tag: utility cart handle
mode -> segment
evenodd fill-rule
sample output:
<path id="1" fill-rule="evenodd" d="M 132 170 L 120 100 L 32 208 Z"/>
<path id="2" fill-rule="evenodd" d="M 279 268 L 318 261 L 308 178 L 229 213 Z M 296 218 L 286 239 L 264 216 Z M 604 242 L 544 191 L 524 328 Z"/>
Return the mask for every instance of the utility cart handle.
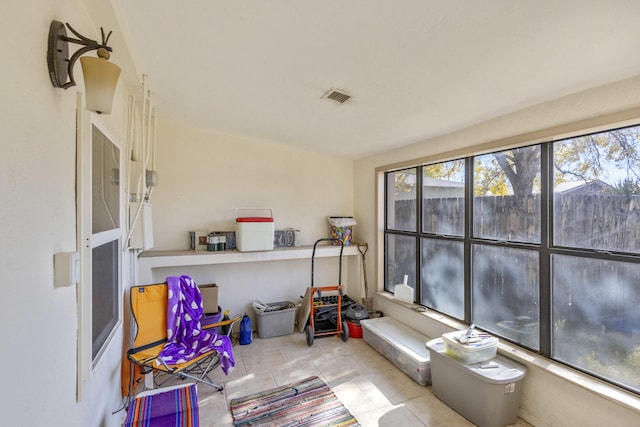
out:
<path id="1" fill-rule="evenodd" d="M 342 264 L 342 259 L 344 247 L 344 243 L 342 240 L 334 238 L 323 238 L 318 240 L 314 243 L 313 248 L 311 260 L 311 287 L 314 288 L 314 263 L 317 244 L 323 241 L 339 242 L 340 244 L 339 266 L 339 270 L 338 285 L 341 286 Z"/>

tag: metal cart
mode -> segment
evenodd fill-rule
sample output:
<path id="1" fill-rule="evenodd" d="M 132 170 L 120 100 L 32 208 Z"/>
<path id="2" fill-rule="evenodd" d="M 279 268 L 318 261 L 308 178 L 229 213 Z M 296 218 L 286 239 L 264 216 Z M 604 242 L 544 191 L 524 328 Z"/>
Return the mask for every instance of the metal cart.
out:
<path id="1" fill-rule="evenodd" d="M 349 337 L 348 325 L 342 318 L 343 305 L 354 303 L 344 293 L 344 288 L 341 283 L 342 267 L 342 258 L 344 247 L 343 243 L 340 239 L 324 238 L 316 241 L 313 246 L 313 250 L 311 260 L 311 283 L 309 300 L 310 308 L 309 323 L 305 329 L 307 342 L 308 346 L 312 346 L 316 336 L 339 335 L 345 343 Z M 340 246 L 338 285 L 333 286 L 319 287 L 314 287 L 314 277 L 315 255 L 318 244 L 324 241 L 339 242 Z M 338 295 L 322 296 L 322 292 L 337 292 Z M 317 292 L 317 299 L 315 296 Z"/>

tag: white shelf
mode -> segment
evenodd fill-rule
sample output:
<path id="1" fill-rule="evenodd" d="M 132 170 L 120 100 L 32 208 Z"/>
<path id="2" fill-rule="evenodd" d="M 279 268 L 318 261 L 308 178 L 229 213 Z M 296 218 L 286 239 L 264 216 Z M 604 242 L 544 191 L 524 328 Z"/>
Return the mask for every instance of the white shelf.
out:
<path id="1" fill-rule="evenodd" d="M 233 250 L 217 252 L 195 251 L 143 251 L 139 257 L 139 284 L 145 284 L 151 283 L 153 278 L 153 269 L 168 267 L 177 267 L 255 262 L 268 262 L 301 259 L 311 259 L 313 251 L 313 246 L 276 248 L 270 251 L 244 252 Z M 327 257 L 338 257 L 340 253 L 340 246 L 320 245 L 316 248 L 315 258 Z M 359 254 L 357 243 L 344 247 L 343 256 L 353 256 Z"/>

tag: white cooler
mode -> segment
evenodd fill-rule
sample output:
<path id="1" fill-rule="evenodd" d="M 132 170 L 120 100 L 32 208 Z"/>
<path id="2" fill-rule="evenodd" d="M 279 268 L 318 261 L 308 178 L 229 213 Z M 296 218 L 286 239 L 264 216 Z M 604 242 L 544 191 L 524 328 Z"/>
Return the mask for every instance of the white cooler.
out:
<path id="1" fill-rule="evenodd" d="M 479 363 L 466 364 L 446 354 L 445 345 L 441 337 L 428 342 L 426 346 L 429 350 L 431 357 L 431 377 L 433 394 L 457 412 L 475 424 L 480 427 L 500 427 L 516 423 L 517 421 L 522 390 L 523 386 L 522 382 L 527 372 L 525 367 L 505 357 L 499 355 L 491 359 Z"/>
<path id="2" fill-rule="evenodd" d="M 237 209 L 236 226 L 236 246 L 237 250 L 243 252 L 272 250 L 274 246 L 274 221 L 271 209 L 266 209 L 241 208 Z M 254 213 L 254 216 L 240 216 L 239 210 L 249 211 L 249 213 Z M 255 215 L 256 211 L 269 212 L 269 216 L 261 216 Z"/>

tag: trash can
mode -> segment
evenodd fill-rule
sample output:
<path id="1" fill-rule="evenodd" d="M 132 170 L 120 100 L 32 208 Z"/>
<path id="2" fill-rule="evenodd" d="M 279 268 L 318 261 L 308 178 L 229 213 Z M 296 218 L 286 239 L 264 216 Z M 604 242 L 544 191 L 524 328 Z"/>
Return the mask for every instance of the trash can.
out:
<path id="1" fill-rule="evenodd" d="M 288 301 L 283 301 L 267 303 L 263 303 L 259 301 L 254 301 L 253 308 L 256 320 L 256 327 L 259 338 L 267 338 L 285 335 L 293 333 L 295 322 L 296 305 L 292 302 Z"/>
<path id="2" fill-rule="evenodd" d="M 447 355 L 445 351 L 445 345 L 442 338 L 437 338 L 425 343 L 430 353 L 432 390 L 434 395 L 464 417 L 480 427 L 501 427 L 517 422 L 522 390 L 522 381 L 526 375 L 526 368 L 507 358 L 499 355 L 491 359 L 479 363 L 466 364 Z"/>

